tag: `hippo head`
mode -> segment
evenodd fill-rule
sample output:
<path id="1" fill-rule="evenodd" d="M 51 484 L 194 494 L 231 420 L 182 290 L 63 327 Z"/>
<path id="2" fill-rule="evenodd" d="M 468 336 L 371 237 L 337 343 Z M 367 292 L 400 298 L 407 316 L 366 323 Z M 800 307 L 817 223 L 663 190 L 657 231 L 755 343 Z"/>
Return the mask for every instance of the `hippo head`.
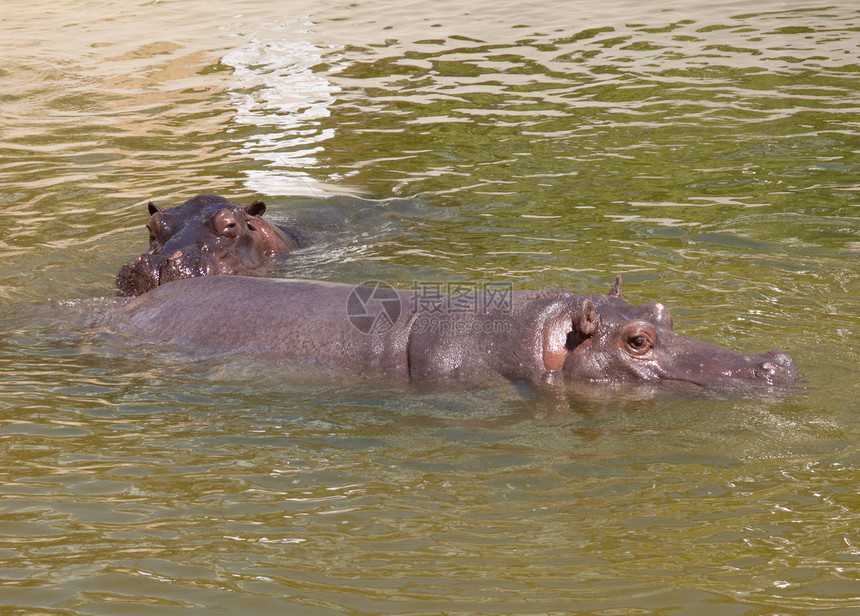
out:
<path id="1" fill-rule="evenodd" d="M 298 243 L 295 237 L 289 237 L 280 229 L 260 218 L 267 208 L 262 201 L 257 201 L 246 207 L 219 196 L 199 195 L 171 209 L 163 209 L 150 202 L 148 206 L 150 218 L 146 226 L 150 236 L 150 247 L 148 251 L 121 268 L 116 279 L 116 285 L 120 295 L 131 296 L 138 295 L 173 280 L 210 275 L 249 273 L 264 264 L 275 254 L 288 251 L 296 247 Z"/>
<path id="2" fill-rule="evenodd" d="M 668 309 L 656 302 L 638 306 L 629 304 L 621 298 L 621 281 L 619 276 L 608 295 L 590 295 L 584 297 L 563 340 L 558 340 L 556 354 L 550 353 L 565 376 L 577 381 L 597 381 L 641 383 L 673 382 L 700 387 L 731 388 L 754 386 L 783 386 L 793 382 L 799 377 L 790 356 L 776 350 L 761 354 L 744 354 L 709 345 L 673 332 L 673 321 Z"/>

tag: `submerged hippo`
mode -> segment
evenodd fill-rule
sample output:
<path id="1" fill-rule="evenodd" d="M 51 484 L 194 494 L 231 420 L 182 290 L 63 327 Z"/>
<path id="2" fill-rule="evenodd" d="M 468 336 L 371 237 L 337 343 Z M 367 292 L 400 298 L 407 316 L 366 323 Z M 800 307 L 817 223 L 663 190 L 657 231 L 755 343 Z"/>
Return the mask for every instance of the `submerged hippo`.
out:
<path id="1" fill-rule="evenodd" d="M 242 350 L 362 372 L 388 373 L 415 380 L 455 377 L 468 379 L 494 374 L 513 379 L 643 383 L 680 382 L 702 387 L 771 386 L 791 384 L 798 376 L 791 358 L 779 351 L 749 355 L 719 348 L 674 333 L 671 315 L 661 303 L 633 306 L 622 299 L 620 276 L 608 294 L 577 295 L 569 291 L 517 291 L 487 286 L 462 295 L 427 294 L 420 290 L 396 290 L 384 283 L 356 286 L 306 280 L 281 280 L 241 277 L 216 277 L 174 281 L 127 303 L 120 310 L 135 329 L 150 337 L 178 340 L 214 350 Z"/>
<path id="2" fill-rule="evenodd" d="M 257 201 L 246 207 L 222 197 L 213 195 L 199 195 L 171 209 L 163 209 L 150 202 L 148 206 L 150 219 L 146 225 L 150 234 L 150 249 L 138 258 L 122 266 L 116 278 L 116 286 L 120 295 L 129 296 L 139 295 L 167 282 L 179 279 L 224 274 L 247 274 L 262 266 L 278 254 L 289 252 L 301 244 L 299 233 L 294 229 L 269 224 L 262 216 L 266 209 L 265 202 Z"/>

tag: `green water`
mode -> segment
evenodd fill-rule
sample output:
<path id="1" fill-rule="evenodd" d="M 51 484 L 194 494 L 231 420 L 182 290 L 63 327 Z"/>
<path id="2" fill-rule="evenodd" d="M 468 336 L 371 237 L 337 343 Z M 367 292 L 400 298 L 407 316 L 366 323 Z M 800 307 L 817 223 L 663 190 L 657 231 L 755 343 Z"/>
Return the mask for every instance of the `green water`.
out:
<path id="1" fill-rule="evenodd" d="M 0 21 L 0 205 L 5 223 L 0 244 L 0 612 L 11 614 L 639 614 L 848 615 L 860 608 L 860 384 L 856 341 L 860 323 L 860 148 L 860 12 L 845 2 L 690 3 L 552 2 L 321 3 L 60 1 L 44 7 L 12 0 Z M 654 391 L 572 390 L 567 400 L 545 400 L 517 384 L 413 386 L 383 382 L 294 378 L 288 366 L 231 356 L 201 357 L 112 332 L 97 319 L 110 303 L 116 269 L 146 248 L 145 203 L 171 205 L 202 192 L 269 203 L 269 216 L 314 228 L 316 242 L 271 274 L 343 281 L 512 281 L 515 287 L 605 291 L 620 272 L 628 301 L 660 301 L 671 308 L 679 332 L 749 353 L 778 347 L 791 354 L 804 376 L 802 386 L 786 395 L 759 398 L 666 396 Z"/>

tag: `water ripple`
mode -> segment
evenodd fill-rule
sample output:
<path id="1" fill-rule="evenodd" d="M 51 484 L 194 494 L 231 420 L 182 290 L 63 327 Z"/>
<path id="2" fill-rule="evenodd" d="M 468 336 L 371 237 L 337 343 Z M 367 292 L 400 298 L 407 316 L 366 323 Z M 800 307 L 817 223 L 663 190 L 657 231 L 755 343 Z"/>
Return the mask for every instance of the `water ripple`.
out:
<path id="1" fill-rule="evenodd" d="M 290 16 L 272 3 L 243 0 L 127 3 L 56 0 L 49 8 L 13 0 L 0 23 L 5 58 L 1 72 L 0 209 L 6 223 L 0 246 L 0 603 L 24 612 L 173 611 L 337 614 L 399 612 L 523 613 L 582 612 L 846 611 L 856 609 L 857 501 L 858 295 L 857 11 L 816 2 L 764 11 L 741 3 L 584 2 L 566 12 L 555 2 L 428 2 L 296 3 Z M 146 247 L 146 200 L 170 205 L 201 191 L 267 199 L 272 217 L 303 217 L 316 242 L 272 273 L 339 280 L 510 280 L 519 287 L 606 291 L 616 272 L 624 274 L 626 298 L 667 302 L 680 331 L 737 349 L 787 348 L 806 375 L 802 389 L 784 396 L 757 399 L 689 398 L 572 389 L 564 400 L 544 401 L 520 383 L 423 387 L 296 376 L 287 365 L 225 355 L 205 357 L 118 334 L 104 317 L 117 265 Z M 362 193 L 321 199 L 321 192 Z"/>

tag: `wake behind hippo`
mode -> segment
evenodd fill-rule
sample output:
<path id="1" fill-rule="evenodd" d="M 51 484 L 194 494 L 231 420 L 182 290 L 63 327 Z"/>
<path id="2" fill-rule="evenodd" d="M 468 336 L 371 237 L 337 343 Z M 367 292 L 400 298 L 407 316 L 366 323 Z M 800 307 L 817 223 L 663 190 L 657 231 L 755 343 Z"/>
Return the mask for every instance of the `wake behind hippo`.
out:
<path id="1" fill-rule="evenodd" d="M 791 358 L 779 351 L 748 355 L 720 348 L 674 333 L 670 312 L 661 304 L 631 305 L 622 299 L 620 277 L 608 294 L 577 295 L 569 291 L 513 291 L 509 287 L 488 285 L 451 296 L 424 289 L 396 290 L 384 283 L 360 286 L 305 280 L 279 280 L 230 276 L 175 281 L 135 299 L 120 309 L 136 331 L 151 338 L 171 339 L 207 349 L 261 353 L 299 363 L 322 364 L 346 370 L 419 380 L 452 378 L 475 379 L 492 375 L 535 382 L 680 383 L 702 387 L 782 386 L 796 381 L 797 373 Z"/>
<path id="2" fill-rule="evenodd" d="M 167 282 L 185 278 L 224 274 L 249 274 L 271 261 L 275 255 L 290 252 L 301 245 L 300 234 L 294 229 L 274 225 L 261 218 L 266 209 L 265 203 L 257 201 L 246 207 L 222 197 L 213 195 L 199 195 L 171 209 L 163 209 L 150 202 L 148 206 L 150 217 L 147 226 L 150 236 L 150 250 L 121 267 L 116 279 L 116 286 L 120 295 L 129 296 L 139 295 Z"/>

